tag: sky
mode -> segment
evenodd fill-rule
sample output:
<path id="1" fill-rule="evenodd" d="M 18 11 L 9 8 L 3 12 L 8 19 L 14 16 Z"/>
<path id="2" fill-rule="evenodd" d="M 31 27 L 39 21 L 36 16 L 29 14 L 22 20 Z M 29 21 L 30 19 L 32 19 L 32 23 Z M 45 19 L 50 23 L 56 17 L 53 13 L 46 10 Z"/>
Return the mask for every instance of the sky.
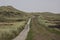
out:
<path id="1" fill-rule="evenodd" d="M 0 6 L 8 6 L 9 5 L 15 7 L 17 9 L 28 12 L 55 12 L 60 13 L 60 0 L 0 0 Z"/>

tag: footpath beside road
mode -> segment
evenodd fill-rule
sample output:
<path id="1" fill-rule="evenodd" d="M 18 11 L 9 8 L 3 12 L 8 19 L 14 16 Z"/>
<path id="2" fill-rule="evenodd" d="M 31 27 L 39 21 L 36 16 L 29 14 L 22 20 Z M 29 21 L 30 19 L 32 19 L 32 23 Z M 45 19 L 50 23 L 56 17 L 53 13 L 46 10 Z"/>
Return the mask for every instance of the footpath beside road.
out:
<path id="1" fill-rule="evenodd" d="M 31 18 L 30 18 L 25 26 L 25 27 L 21 33 L 20 31 L 20 34 L 15 38 L 11 40 L 25 40 L 27 37 L 28 33 L 30 29 L 30 26 Z"/>

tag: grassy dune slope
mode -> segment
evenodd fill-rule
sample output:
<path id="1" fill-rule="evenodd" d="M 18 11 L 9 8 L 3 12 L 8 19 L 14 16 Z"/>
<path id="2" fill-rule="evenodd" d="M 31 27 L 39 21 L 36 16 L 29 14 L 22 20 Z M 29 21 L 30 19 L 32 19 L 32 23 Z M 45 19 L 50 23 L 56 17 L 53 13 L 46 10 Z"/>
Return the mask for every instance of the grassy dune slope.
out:
<path id="1" fill-rule="evenodd" d="M 9 19 L 13 20 L 17 20 L 24 19 L 28 18 L 29 14 L 26 13 L 28 12 L 25 12 L 18 10 L 11 6 L 1 6 L 0 9 L 0 22 L 2 19 L 2 21 L 7 20 L 11 20 Z M 4 19 L 5 20 L 3 20 L 3 19 Z"/>
<path id="2" fill-rule="evenodd" d="M 0 40 L 10 40 L 14 38 L 24 29 L 25 25 L 27 22 L 29 16 L 27 15 L 30 15 L 25 12 L 21 11 L 20 11 L 11 6 L 1 6 L 0 9 Z"/>

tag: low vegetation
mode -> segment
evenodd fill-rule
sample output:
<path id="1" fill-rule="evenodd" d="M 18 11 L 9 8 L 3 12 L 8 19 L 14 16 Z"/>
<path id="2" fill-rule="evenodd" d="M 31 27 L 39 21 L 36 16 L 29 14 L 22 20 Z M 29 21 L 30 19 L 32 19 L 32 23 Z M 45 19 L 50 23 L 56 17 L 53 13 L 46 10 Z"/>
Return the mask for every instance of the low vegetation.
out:
<path id="1" fill-rule="evenodd" d="M 59 27 L 60 23 L 60 15 L 59 17 L 60 14 L 56 14 L 45 12 L 47 13 L 37 13 L 39 14 L 35 13 L 34 15 L 34 13 L 32 14 L 36 17 L 34 18 L 32 18 L 31 24 L 31 28 L 28 35 L 26 40 L 60 40 L 60 25 Z"/>
<path id="2" fill-rule="evenodd" d="M 41 14 L 38 18 L 38 20 L 42 26 L 43 24 L 45 28 L 51 32 L 58 34 L 60 34 L 60 25 L 59 27 L 60 23 L 60 18 L 59 20 L 60 16 L 57 14 L 54 14 L 50 15 L 42 15 L 41 17 Z"/>
<path id="3" fill-rule="evenodd" d="M 6 23 L 0 23 L 0 40 L 10 40 L 18 35 L 24 28 L 26 22 L 24 21 L 20 21 L 22 22 L 16 22 L 8 23 L 4 22 Z"/>

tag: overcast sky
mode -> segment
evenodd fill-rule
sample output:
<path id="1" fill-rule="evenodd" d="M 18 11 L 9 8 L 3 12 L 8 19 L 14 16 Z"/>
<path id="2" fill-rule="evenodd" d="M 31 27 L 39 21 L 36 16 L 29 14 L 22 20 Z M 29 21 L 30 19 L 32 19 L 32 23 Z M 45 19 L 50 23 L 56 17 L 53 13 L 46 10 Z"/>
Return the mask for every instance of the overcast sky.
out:
<path id="1" fill-rule="evenodd" d="M 20 10 L 30 12 L 60 12 L 60 0 L 0 0 L 0 6 L 3 6 L 10 5 Z"/>

